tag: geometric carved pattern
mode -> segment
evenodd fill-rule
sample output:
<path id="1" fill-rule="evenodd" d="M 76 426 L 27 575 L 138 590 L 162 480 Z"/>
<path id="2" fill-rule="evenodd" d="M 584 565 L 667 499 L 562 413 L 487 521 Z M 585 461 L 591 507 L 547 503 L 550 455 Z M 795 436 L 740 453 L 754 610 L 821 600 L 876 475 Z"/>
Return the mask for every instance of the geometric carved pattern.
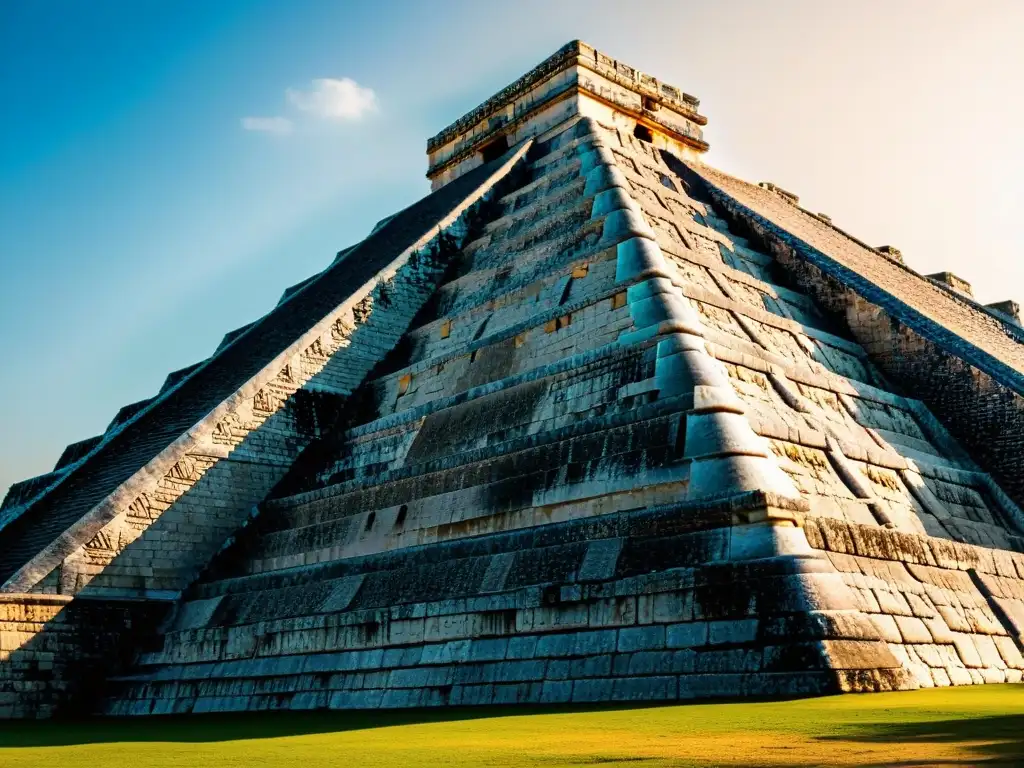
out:
<path id="1" fill-rule="evenodd" d="M 347 317 L 343 316 L 335 321 L 331 327 L 331 340 L 333 345 L 340 346 L 351 334 L 355 330 L 355 326 Z"/>
<path id="2" fill-rule="evenodd" d="M 158 509 L 147 494 L 143 493 L 132 502 L 128 507 L 126 515 L 130 519 L 135 519 L 148 522 L 159 516 L 161 510 Z"/>
<path id="3" fill-rule="evenodd" d="M 141 493 L 113 520 L 76 553 L 65 559 L 61 579 L 72 579 L 60 588 L 66 593 L 74 593 L 86 586 L 95 573 L 95 569 L 85 572 L 76 572 L 75 562 L 91 566 L 105 567 L 132 541 L 140 535 L 190 488 L 219 460 L 220 456 L 193 452 L 184 455 L 173 465 L 150 491 Z M 307 348 L 288 363 L 252 397 L 251 407 L 243 406 L 227 413 L 217 422 L 207 439 L 213 446 L 239 447 L 248 435 L 284 406 L 289 397 L 314 375 L 323 369 L 330 356 L 347 343 L 358 324 L 368 319 L 373 306 L 372 297 L 368 296 L 357 307 L 354 318 L 345 313 L 333 322 L 327 339 L 316 338 Z"/>
<path id="4" fill-rule="evenodd" d="M 353 318 L 356 323 L 360 324 L 366 321 L 369 317 L 373 307 L 374 300 L 372 294 L 365 297 L 356 304 L 353 308 Z"/>
<path id="5" fill-rule="evenodd" d="M 212 437 L 214 444 L 236 447 L 241 444 L 251 429 L 251 424 L 244 424 L 236 412 L 230 412 L 216 424 Z"/>
<path id="6" fill-rule="evenodd" d="M 134 537 L 127 535 L 119 525 L 108 525 L 84 546 L 85 562 L 90 565 L 107 565 L 115 558 Z"/>

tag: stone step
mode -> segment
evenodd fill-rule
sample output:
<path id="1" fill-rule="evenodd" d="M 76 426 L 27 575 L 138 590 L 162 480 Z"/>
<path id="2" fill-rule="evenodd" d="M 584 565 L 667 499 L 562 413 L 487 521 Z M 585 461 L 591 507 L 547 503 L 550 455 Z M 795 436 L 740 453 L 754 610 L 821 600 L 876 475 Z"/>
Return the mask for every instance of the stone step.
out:
<path id="1" fill-rule="evenodd" d="M 536 495 L 557 484 L 588 482 L 588 476 L 614 478 L 618 472 L 652 472 L 672 465 L 677 459 L 678 405 L 663 407 L 652 405 L 595 423 L 583 423 L 555 431 L 548 436 L 523 438 L 511 453 L 492 451 L 466 454 L 476 463 L 465 465 L 455 464 L 446 472 L 447 459 L 427 468 L 427 472 L 397 470 L 392 477 L 383 477 L 378 485 L 356 484 L 335 486 L 297 495 L 286 501 L 277 501 L 268 505 L 274 517 L 261 521 L 261 526 L 278 528 L 301 527 L 344 516 L 400 506 L 414 501 L 488 485 L 487 497 L 477 500 L 478 504 L 490 499 L 496 509 L 514 509 L 508 504 L 530 504 Z"/>

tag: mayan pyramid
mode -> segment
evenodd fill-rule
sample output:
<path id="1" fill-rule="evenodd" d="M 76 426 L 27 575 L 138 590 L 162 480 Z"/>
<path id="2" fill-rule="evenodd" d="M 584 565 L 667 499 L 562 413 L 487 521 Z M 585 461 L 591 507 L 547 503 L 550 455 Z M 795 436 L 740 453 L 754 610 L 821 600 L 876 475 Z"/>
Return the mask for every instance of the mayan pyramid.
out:
<path id="1" fill-rule="evenodd" d="M 1011 302 L 982 306 L 959 277 L 915 273 L 895 248 L 867 246 L 772 183 L 749 184 L 707 166 L 698 99 L 575 41 L 428 141 L 430 195 L 382 222 L 321 272 L 288 289 L 267 315 L 226 335 L 211 357 L 170 375 L 153 398 L 121 408 L 104 434 L 67 447 L 53 471 L 12 487 L 0 511 L 0 715 L 19 717 L 90 711 L 124 715 L 272 709 L 370 708 L 806 695 L 1019 681 L 1024 669 L 1024 335 Z"/>

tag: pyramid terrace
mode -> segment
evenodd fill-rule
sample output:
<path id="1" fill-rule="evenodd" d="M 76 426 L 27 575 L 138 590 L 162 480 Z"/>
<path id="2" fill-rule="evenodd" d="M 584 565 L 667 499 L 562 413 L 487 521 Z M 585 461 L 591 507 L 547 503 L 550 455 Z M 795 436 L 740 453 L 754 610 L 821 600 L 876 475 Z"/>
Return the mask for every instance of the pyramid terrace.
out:
<path id="1" fill-rule="evenodd" d="M 319 273 L 284 291 L 277 306 L 251 324 L 228 332 L 207 359 L 168 375 L 159 393 L 119 410 L 104 433 L 68 446 L 50 473 L 14 485 L 0 507 L 0 718 L 84 713 L 139 715 L 280 709 L 345 709 L 785 696 L 1021 681 L 1024 664 L 1024 341 L 1016 303 L 978 304 L 965 280 L 949 273 L 918 274 L 895 247 L 865 244 L 776 184 L 744 182 L 709 166 L 699 99 L 575 40 L 427 142 L 430 195 L 381 222 Z"/>

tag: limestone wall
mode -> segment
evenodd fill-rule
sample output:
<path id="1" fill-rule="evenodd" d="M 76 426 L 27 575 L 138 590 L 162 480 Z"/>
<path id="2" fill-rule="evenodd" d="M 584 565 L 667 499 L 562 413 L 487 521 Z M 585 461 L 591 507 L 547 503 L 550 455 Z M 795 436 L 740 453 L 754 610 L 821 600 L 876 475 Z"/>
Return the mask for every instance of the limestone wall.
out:
<path id="1" fill-rule="evenodd" d="M 135 675 L 122 678 L 107 710 L 117 714 L 276 708 L 378 707 L 802 694 L 1018 679 L 1010 625 L 969 590 L 951 588 L 927 605 L 902 596 L 910 582 L 873 551 L 847 553 L 826 543 L 826 530 L 859 539 L 895 537 L 938 552 L 988 553 L 976 544 L 1021 549 L 1019 510 L 920 402 L 900 395 L 859 344 L 806 296 L 784 285 L 775 259 L 735 231 L 656 148 L 624 132 L 585 120 L 540 139 L 521 187 L 509 193 L 393 354 L 355 394 L 357 424 L 325 437 L 303 469 L 191 591 L 162 634 L 163 649 L 140 655 Z M 958 567 L 939 557 L 931 581 L 957 583 Z M 962 623 L 936 620 L 954 599 L 963 610 Z M 972 615 L 996 622 L 965 627 Z M 890 547 L 891 563 L 908 559 Z"/>
<path id="2" fill-rule="evenodd" d="M 934 538 L 828 520 L 808 520 L 805 530 L 812 546 L 825 553 L 855 597 L 856 607 L 866 614 L 903 668 L 909 670 L 921 687 L 1020 681 L 1024 663 L 1021 652 L 1024 637 L 1024 554 L 976 547 Z"/>
<path id="3" fill-rule="evenodd" d="M 1024 500 L 1024 446 L 1024 345 L 1018 329 L 996 318 L 970 299 L 942 289 L 914 271 L 872 251 L 835 228 L 814 219 L 799 208 L 711 169 L 693 167 L 713 188 L 712 194 L 724 213 L 763 243 L 785 268 L 790 279 L 818 301 L 822 307 L 840 317 L 874 361 L 891 378 L 923 400 L 980 463 L 1020 505 Z"/>
<path id="4" fill-rule="evenodd" d="M 827 560 L 812 555 L 738 562 L 747 534 L 727 526 L 736 515 L 768 510 L 773 501 L 756 494 L 724 503 L 670 505 L 555 524 L 525 532 L 500 534 L 262 576 L 225 580 L 196 588 L 166 631 L 162 650 L 141 655 L 136 674 L 115 680 L 121 691 L 107 705 L 112 715 L 273 709 L 348 708 L 683 699 L 712 696 L 812 694 L 843 690 L 884 690 L 913 684 L 869 621 L 853 609 L 852 598 Z"/>
<path id="5" fill-rule="evenodd" d="M 585 120 L 541 145 L 532 163 L 533 179 L 501 200 L 503 211 L 464 252 L 462 270 L 440 290 L 433 317 L 422 317 L 378 375 L 357 394 L 376 419 L 332 437 L 317 452 L 320 468 L 303 479 L 314 487 L 273 502 L 207 575 L 164 636 L 164 651 L 140 657 L 142 677 L 127 681 L 114 713 L 277 706 L 370 706 L 493 701 L 494 675 L 508 683 L 498 701 L 674 697 L 739 691 L 788 692 L 903 685 L 896 662 L 873 637 L 873 656 L 841 630 L 827 638 L 838 645 L 769 650 L 771 661 L 762 668 L 765 642 L 752 634 L 751 616 L 771 620 L 829 605 L 795 559 L 762 564 L 763 575 L 796 574 L 792 593 L 780 588 L 751 610 L 746 596 L 734 604 L 707 590 L 694 626 L 685 594 L 666 595 L 659 622 L 675 625 L 670 632 L 633 606 L 644 574 L 746 557 L 734 544 L 732 507 L 679 508 L 688 493 L 736 492 L 721 474 L 735 461 L 753 487 L 788 483 L 767 448 L 736 426 L 732 445 L 716 448 L 701 419 L 719 412 L 711 382 L 728 388 L 728 374 L 701 351 L 707 392 L 698 415 L 679 417 L 696 403 L 692 388 L 665 375 L 679 353 L 656 340 L 664 318 L 650 276 L 635 270 L 635 259 L 655 236 L 600 161 L 603 134 Z M 423 669 L 425 657 L 454 653 L 452 660 L 506 661 L 504 648 L 517 633 L 542 650 L 522 653 L 523 664 Z M 307 653 L 313 664 L 370 665 L 365 679 L 342 675 L 321 690 L 299 675 Z M 684 574 L 687 588 L 706 578 L 742 593 L 753 583 L 742 566 Z M 233 664 L 222 668 L 223 678 L 192 690 L 181 684 L 192 676 L 218 677 L 210 663 L 231 661 L 239 656 L 272 655 L 259 672 Z M 610 527 L 640 525 L 637 542 L 606 541 Z M 715 533 L 660 539 L 653 531 L 718 527 Z M 324 654 L 355 647 L 375 652 L 361 662 L 349 652 L 330 662 Z M 609 616 L 607 599 L 621 588 L 625 613 Z M 805 657 L 809 677 L 787 675 L 788 665 Z M 752 541 L 774 541 L 771 525 L 750 534 Z M 545 641 L 530 632 L 572 633 Z M 724 623 L 712 627 L 699 623 L 716 614 Z M 458 642 L 449 652 L 438 640 Z"/>
<path id="6" fill-rule="evenodd" d="M 76 600 L 66 596 L 29 594 L 2 594 L 0 598 L 0 718 L 43 718 L 55 715 L 80 715 L 92 712 L 103 697 L 106 676 L 123 671 L 139 650 L 138 639 L 152 635 L 167 606 L 147 601 L 123 601 L 115 602 Z"/>
<path id="7" fill-rule="evenodd" d="M 1024 615 L 1024 556 L 839 521 L 808 519 L 804 529 L 818 556 L 729 563 L 733 529 L 723 526 L 742 505 L 680 505 L 549 526 L 541 532 L 519 533 L 265 577 L 230 580 L 198 588 L 180 608 L 161 651 L 143 655 L 137 674 L 116 682 L 125 691 L 108 704 L 114 714 L 290 708 L 344 708 L 679 699 L 747 695 L 805 695 L 836 691 L 1020 681 L 1024 663 L 1019 651 Z"/>
<path id="8" fill-rule="evenodd" d="M 891 379 L 875 366 L 876 357 L 860 346 L 843 323 L 837 323 L 806 298 L 779 283 L 789 282 L 794 267 L 790 260 L 778 262 L 746 238 L 730 230 L 731 208 L 717 209 L 707 200 L 674 195 L 672 189 L 692 188 L 674 163 L 665 163 L 662 156 L 647 151 L 643 154 L 622 152 L 621 165 L 657 235 L 659 244 L 680 273 L 681 289 L 702 316 L 712 353 L 726 365 L 737 393 L 743 401 L 756 431 L 767 439 L 803 495 L 811 499 L 811 514 L 832 516 L 852 522 L 880 524 L 986 546 L 1020 549 L 1023 514 L 998 484 L 982 470 L 922 402 L 899 394 L 902 379 Z M 623 147 L 640 144 L 623 135 Z M 730 213 L 727 221 L 715 212 Z"/>

